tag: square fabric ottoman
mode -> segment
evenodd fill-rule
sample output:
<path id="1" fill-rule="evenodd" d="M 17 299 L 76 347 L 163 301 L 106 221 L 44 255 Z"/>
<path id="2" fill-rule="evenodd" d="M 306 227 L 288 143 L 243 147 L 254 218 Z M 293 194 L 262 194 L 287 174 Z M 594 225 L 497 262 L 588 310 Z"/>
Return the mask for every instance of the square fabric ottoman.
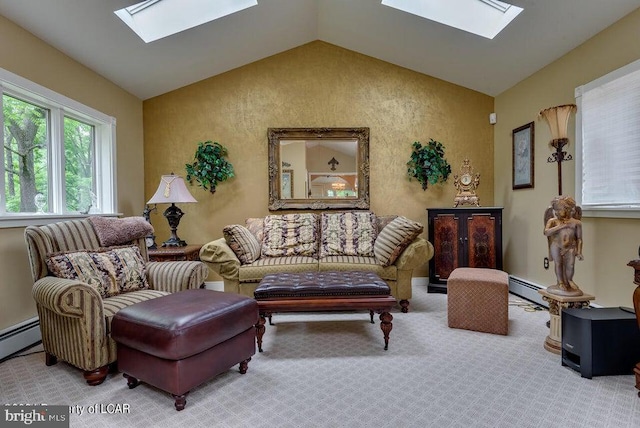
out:
<path id="1" fill-rule="evenodd" d="M 129 388 L 135 388 L 141 381 L 168 392 L 174 397 L 176 410 L 184 409 L 188 391 L 239 363 L 242 375 L 247 371 L 248 363 L 255 352 L 255 325 L 258 321 L 258 305 L 254 299 L 236 294 L 203 289 L 195 289 L 180 292 L 138 303 L 122 309 L 113 317 L 111 337 L 117 342 L 117 356 L 118 368 L 127 379 Z"/>
<path id="2" fill-rule="evenodd" d="M 456 268 L 449 276 L 447 282 L 447 301 L 448 323 L 449 327 L 503 335 L 508 335 L 508 274 L 500 270 L 480 268 Z"/>

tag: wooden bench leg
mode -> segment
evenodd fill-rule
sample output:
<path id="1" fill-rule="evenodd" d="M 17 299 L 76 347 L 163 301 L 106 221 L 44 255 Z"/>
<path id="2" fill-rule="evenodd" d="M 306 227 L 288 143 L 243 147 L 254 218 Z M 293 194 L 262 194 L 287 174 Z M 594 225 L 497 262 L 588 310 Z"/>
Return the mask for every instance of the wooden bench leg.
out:
<path id="1" fill-rule="evenodd" d="M 389 334 L 392 329 L 392 322 L 393 316 L 388 312 L 382 312 L 380 315 L 380 319 L 381 321 L 380 326 L 383 332 L 384 336 L 385 345 L 384 350 L 388 350 Z"/>
<path id="2" fill-rule="evenodd" d="M 262 347 L 262 341 L 265 330 L 265 324 L 266 322 L 265 315 L 261 313 L 258 322 L 255 326 L 256 330 L 256 336 L 257 344 L 259 352 L 263 352 Z"/>

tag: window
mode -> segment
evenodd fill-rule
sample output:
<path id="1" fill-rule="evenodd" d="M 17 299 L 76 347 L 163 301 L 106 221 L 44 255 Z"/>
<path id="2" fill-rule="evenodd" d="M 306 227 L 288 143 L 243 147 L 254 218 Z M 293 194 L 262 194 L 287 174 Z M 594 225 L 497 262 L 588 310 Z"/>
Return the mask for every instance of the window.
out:
<path id="1" fill-rule="evenodd" d="M 434 21 L 487 38 L 492 39 L 498 34 L 514 19 L 522 12 L 522 8 L 497 0 L 388 0 L 382 0 L 381 4 L 387 6 Z"/>
<path id="2" fill-rule="evenodd" d="M 146 44 L 154 41 L 189 29 L 257 5 L 257 0 L 192 0 L 188 1 L 180 0 L 144 0 L 144 1 L 113 12 L 136 33 Z"/>
<path id="3" fill-rule="evenodd" d="M 59 218 L 92 213 L 115 213 L 115 169 L 114 160 L 115 138 L 115 120 L 110 117 L 0 68 L 0 138 L 3 142 L 3 149 L 0 153 L 2 172 L 0 179 L 0 227 L 30 224 L 30 220 L 51 217 Z"/>
<path id="4" fill-rule="evenodd" d="M 576 89 L 576 103 L 578 107 L 576 119 L 576 196 L 583 209 L 592 216 L 625 217 L 640 217 L 640 59 Z"/>

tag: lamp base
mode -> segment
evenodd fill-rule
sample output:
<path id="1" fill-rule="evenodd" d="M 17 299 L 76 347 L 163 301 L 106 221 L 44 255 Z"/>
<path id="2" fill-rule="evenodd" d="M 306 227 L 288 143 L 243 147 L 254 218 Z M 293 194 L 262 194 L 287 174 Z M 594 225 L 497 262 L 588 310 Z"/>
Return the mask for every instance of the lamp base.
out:
<path id="1" fill-rule="evenodd" d="M 162 247 L 181 247 L 187 245 L 186 241 L 180 239 L 177 235 L 177 228 L 179 224 L 181 218 L 184 214 L 173 202 L 172 205 L 167 208 L 163 214 L 167 218 L 171 232 L 170 238 L 166 241 L 162 243 Z"/>
<path id="2" fill-rule="evenodd" d="M 182 240 L 178 238 L 171 237 L 166 241 L 162 243 L 162 247 L 182 247 L 187 245 L 186 241 Z"/>

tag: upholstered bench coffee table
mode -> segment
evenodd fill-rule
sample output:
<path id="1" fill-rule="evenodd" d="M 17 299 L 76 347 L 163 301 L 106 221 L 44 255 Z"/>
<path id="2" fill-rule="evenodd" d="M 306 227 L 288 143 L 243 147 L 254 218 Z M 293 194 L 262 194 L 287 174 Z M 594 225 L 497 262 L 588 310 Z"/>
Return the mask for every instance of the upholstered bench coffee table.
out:
<path id="1" fill-rule="evenodd" d="M 367 272 L 345 271 L 347 272 L 319 272 L 270 274 L 264 277 L 255 291 L 254 295 L 258 305 L 260 318 L 256 326 L 256 337 L 259 351 L 262 352 L 262 340 L 265 330 L 266 317 L 270 320 L 273 313 L 283 312 L 330 311 L 366 309 L 370 311 L 371 323 L 374 323 L 373 316 L 374 312 L 379 313 L 381 322 L 380 326 L 383 332 L 385 345 L 383 349 L 388 350 L 389 334 L 392 328 L 392 316 L 389 311 L 397 302 L 390 294 L 390 290 L 386 282 L 373 272 Z"/>
<path id="2" fill-rule="evenodd" d="M 258 310 L 256 301 L 246 296 L 203 289 L 192 289 L 141 302 L 122 309 L 113 317 L 111 337 L 117 342 L 117 357 L 118 369 L 123 372 L 129 387 L 134 389 L 141 380 L 173 395 L 176 410 L 184 409 L 188 391 L 239 363 L 241 374 L 246 373 L 249 361 L 255 352 L 254 326 L 258 321 Z"/>

